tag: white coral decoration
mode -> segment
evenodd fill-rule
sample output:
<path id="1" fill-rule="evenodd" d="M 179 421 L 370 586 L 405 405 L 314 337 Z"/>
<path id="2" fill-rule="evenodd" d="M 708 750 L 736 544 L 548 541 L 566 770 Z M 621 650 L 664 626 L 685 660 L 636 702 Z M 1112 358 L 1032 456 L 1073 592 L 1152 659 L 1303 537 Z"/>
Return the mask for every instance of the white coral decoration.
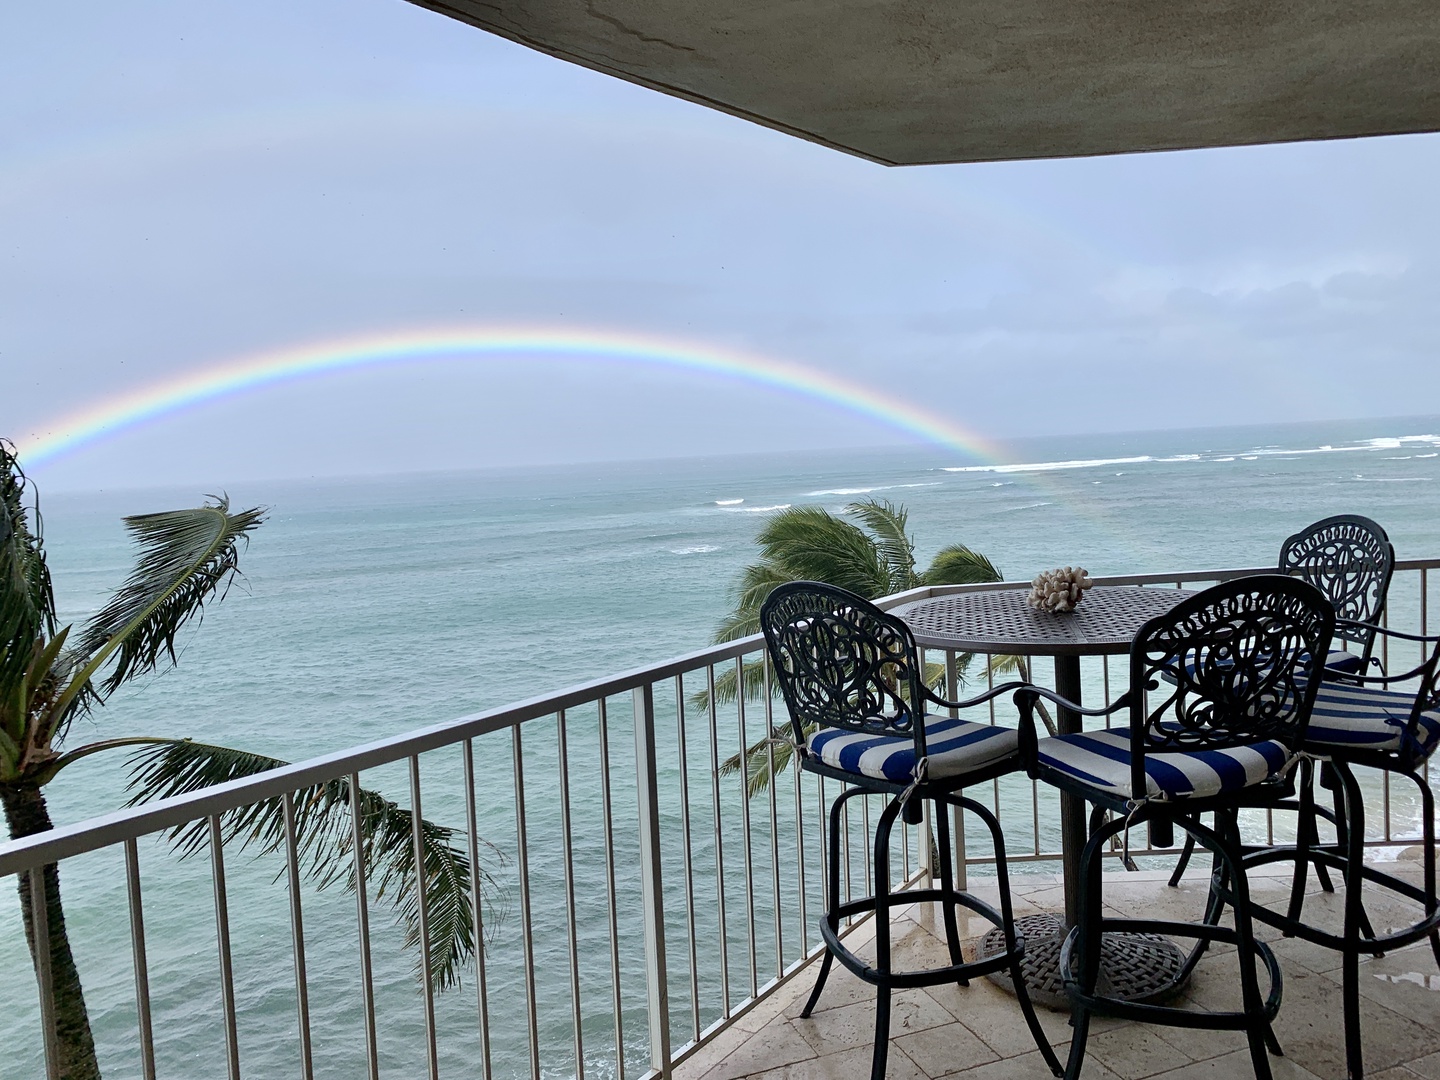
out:
<path id="1" fill-rule="evenodd" d="M 1053 613 L 1073 611 L 1081 599 L 1084 591 L 1092 587 L 1094 583 L 1084 568 L 1067 567 L 1042 572 L 1033 579 L 1027 602 L 1032 608 Z"/>

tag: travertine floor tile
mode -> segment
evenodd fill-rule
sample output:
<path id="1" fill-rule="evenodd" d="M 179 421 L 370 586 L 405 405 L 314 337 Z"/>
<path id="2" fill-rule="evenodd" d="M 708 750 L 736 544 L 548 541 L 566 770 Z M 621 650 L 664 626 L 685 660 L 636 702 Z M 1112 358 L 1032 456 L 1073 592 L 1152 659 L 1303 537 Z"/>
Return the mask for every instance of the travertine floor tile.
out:
<path id="1" fill-rule="evenodd" d="M 1175 1046 L 1159 1037 L 1159 1029 L 1137 1025 L 1128 1026 L 1091 1036 L 1087 1046 L 1087 1059 L 1098 1061 L 1123 1080 L 1141 1080 L 1191 1063 L 1192 1059 Z"/>
<path id="2" fill-rule="evenodd" d="M 859 1045 L 872 1045 L 875 1033 L 876 1008 L 871 987 L 872 999 L 825 1011 L 818 1011 L 807 1019 L 796 1018 L 789 1022 L 814 1049 L 817 1054 L 831 1053 Z M 890 1009 L 890 1030 L 892 1040 L 910 1033 L 944 1025 L 953 1026 L 953 1016 L 921 989 L 894 992 Z"/>
<path id="3" fill-rule="evenodd" d="M 813 1019 L 798 1019 L 819 967 L 815 964 L 678 1069 L 676 1080 L 868 1080 L 876 989 L 835 964 Z M 1048 1075 L 1014 998 L 984 978 L 964 988 L 951 984 L 895 993 L 887 1080 L 1041 1080 Z M 1362 1013 L 1369 1080 L 1440 1080 L 1440 991 L 1426 988 L 1440 983 L 1427 942 L 1362 963 Z M 1253 1074 L 1243 1033 L 1132 1024 L 1108 1018 L 1094 1019 L 1082 1080 L 1245 1080 Z M 1270 1059 L 1276 1080 L 1343 1080 L 1345 1060 L 1338 953 L 1270 935 L 1285 976 L 1283 1004 L 1275 1029 L 1287 1056 Z M 1167 887 L 1163 873 L 1106 876 L 1106 904 L 1120 915 L 1186 919 L 1203 907 L 1207 878 L 1192 874 L 1178 890 Z M 948 963 L 941 919 L 932 906 L 910 905 L 892 923 L 894 961 L 897 967 L 935 967 Z M 1235 950 L 1217 945 L 1205 955 L 1182 1002 L 1196 1009 L 1239 1009 L 1240 997 Z M 1018 910 L 1059 905 L 1061 894 L 1057 880 L 1017 880 Z M 1325 895 L 1311 882 L 1306 915 L 1338 927 L 1344 895 Z M 1067 1013 L 1038 1009 L 1041 1025 L 1063 1062 L 1071 1033 Z M 1281 907 L 1288 894 L 1288 874 L 1259 875 L 1255 892 Z M 852 939 L 863 954 L 874 958 L 871 930 L 862 925 Z M 1377 919 L 1405 916 L 1399 904 L 1373 904 Z M 993 884 L 976 880 L 976 891 L 993 901 Z M 964 921 L 978 936 L 989 924 L 975 917 Z"/>

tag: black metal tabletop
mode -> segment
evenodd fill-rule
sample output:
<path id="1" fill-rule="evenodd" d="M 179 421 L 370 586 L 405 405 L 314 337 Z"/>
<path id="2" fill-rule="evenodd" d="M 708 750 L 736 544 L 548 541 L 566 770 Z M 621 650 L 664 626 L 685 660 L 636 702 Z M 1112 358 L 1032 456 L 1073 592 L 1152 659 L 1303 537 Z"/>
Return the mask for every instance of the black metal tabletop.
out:
<path id="1" fill-rule="evenodd" d="M 1141 626 L 1151 618 L 1165 613 L 1193 592 L 1169 587 L 1095 586 L 1087 591 L 1075 611 L 1064 613 L 1040 612 L 1026 605 L 1027 589 L 989 589 L 932 597 L 891 611 L 908 623 L 919 645 L 972 652 L 1046 656 L 1072 656 L 1126 653 Z"/>

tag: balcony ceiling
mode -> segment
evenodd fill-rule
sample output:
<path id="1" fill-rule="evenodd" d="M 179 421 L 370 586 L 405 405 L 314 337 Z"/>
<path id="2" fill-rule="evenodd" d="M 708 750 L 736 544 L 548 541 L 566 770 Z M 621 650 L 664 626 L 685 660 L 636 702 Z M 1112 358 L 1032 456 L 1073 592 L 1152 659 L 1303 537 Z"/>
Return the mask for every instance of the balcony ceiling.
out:
<path id="1" fill-rule="evenodd" d="M 1078 156 L 1440 130 L 1440 2 L 1433 0 L 1195 0 L 1167 3 L 1150 0 L 456 0 L 415 0 L 422 5 L 554 56 L 877 162 L 915 164 Z"/>

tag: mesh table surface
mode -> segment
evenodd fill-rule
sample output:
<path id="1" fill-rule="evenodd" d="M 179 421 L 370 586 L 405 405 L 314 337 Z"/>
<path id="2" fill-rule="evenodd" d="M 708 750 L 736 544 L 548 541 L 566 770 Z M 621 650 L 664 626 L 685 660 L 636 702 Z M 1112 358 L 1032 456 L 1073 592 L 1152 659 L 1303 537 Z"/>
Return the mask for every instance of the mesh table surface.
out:
<path id="1" fill-rule="evenodd" d="M 1151 618 L 1166 613 L 1192 592 L 1166 587 L 1096 586 L 1087 591 L 1075 611 L 1059 614 L 1037 611 L 1026 604 L 1026 589 L 984 590 L 930 598 L 892 610 L 908 624 L 920 645 L 974 652 L 1000 652 L 1023 655 L 1057 656 L 1101 655 L 1127 652 L 1139 628 Z"/>

